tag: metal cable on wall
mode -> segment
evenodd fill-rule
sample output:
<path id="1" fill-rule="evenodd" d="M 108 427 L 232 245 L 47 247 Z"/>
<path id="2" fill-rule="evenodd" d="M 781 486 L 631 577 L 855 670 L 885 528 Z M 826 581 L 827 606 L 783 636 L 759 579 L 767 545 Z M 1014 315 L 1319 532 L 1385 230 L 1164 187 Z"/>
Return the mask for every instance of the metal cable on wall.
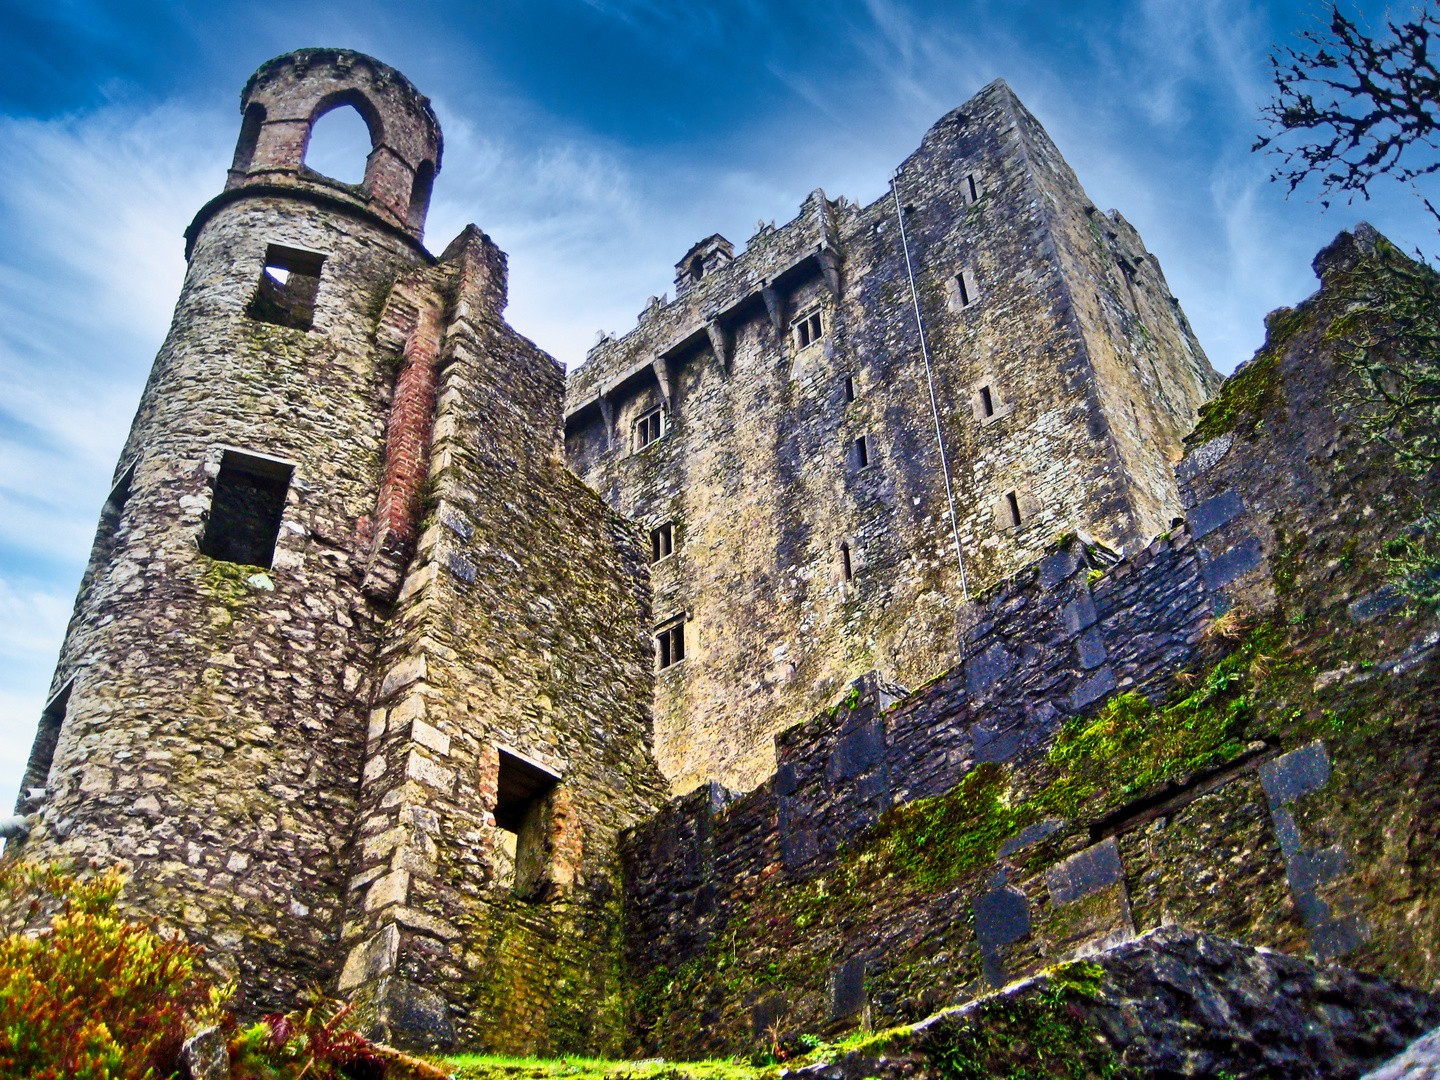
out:
<path id="1" fill-rule="evenodd" d="M 920 342 L 945 487 L 962 586 L 965 596 L 970 597 L 958 526 L 951 475 L 949 469 L 931 364 L 905 226 L 904 218 L 896 184 L 897 171 L 890 177 L 890 185 L 896 209 L 906 268 L 910 286 L 916 324 Z"/>

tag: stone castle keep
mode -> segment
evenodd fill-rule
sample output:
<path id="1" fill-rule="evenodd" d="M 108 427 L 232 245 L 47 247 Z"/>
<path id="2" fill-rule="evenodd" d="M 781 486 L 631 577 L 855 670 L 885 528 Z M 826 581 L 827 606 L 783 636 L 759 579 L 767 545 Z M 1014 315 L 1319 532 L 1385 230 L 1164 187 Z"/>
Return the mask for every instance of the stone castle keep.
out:
<path id="1" fill-rule="evenodd" d="M 22 787 L 23 857 L 126 866 L 126 902 L 204 944 L 211 965 L 238 978 L 245 1011 L 283 1009 L 311 982 L 358 1001 L 374 1031 L 405 1046 L 732 1053 L 772 1025 L 826 1031 L 910 1021 L 1056 960 L 1174 922 L 1425 982 L 1436 977 L 1433 915 L 1370 887 L 1402 876 L 1416 898 L 1434 875 L 1348 822 L 1393 820 L 1370 808 L 1355 732 L 1301 719 L 1220 739 L 1197 765 L 1055 801 L 1057 739 L 1118 701 L 1160 703 L 1176 676 L 1217 661 L 1208 627 L 1225 611 L 1293 614 L 1319 554 L 1284 572 L 1300 548 L 1379 529 L 1372 472 L 1345 472 L 1356 436 L 1331 414 L 1311 370 L 1327 372 L 1314 297 L 1273 344 L 1289 405 L 1252 430 L 1196 413 L 1221 387 L 1154 258 L 1119 213 L 1098 211 L 1036 121 L 1001 81 L 938 121 L 873 205 L 811 193 L 792 222 L 761 226 L 742 251 L 716 234 L 677 263 L 674 299 L 652 297 L 629 334 L 603 338 L 571 374 L 505 323 L 506 256 L 474 225 L 433 256 L 421 240 L 443 141 L 429 102 L 395 69 L 347 50 L 308 49 L 270 60 L 244 87 L 240 136 L 224 191 L 201 208 L 185 235 L 188 274 L 119 461 Z M 856 863 L 878 835 L 896 855 L 907 806 L 943 806 L 956 792 L 1012 814 L 968 833 L 942 875 Z M 373 142 L 362 184 L 347 186 L 303 164 L 312 124 L 345 105 L 364 116 Z M 1392 249 L 1360 229 L 1321 253 L 1322 297 Z M 1414 777 L 1394 800 L 1430 799 L 1425 737 L 1388 736 Z M 1401 617 L 1369 578 L 1346 593 L 1354 625 Z M 1307 803 L 1344 785 L 1342 822 Z M 1390 673 L 1428 673 L 1431 641 Z M 1315 528 L 1275 529 L 1299 505 Z"/>

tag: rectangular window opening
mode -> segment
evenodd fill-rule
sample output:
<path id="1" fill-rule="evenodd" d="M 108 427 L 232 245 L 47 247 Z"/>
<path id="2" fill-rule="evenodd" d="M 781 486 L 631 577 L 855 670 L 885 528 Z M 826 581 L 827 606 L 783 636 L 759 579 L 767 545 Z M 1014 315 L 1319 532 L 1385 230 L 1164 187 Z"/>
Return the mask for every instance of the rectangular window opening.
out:
<path id="1" fill-rule="evenodd" d="M 963 271 L 955 278 L 961 305 L 962 306 L 967 306 L 973 301 L 972 292 L 970 285 L 967 281 L 967 272 Z"/>
<path id="2" fill-rule="evenodd" d="M 226 449 L 215 482 L 208 522 L 200 546 L 201 553 L 217 560 L 262 568 L 271 566 L 294 466 L 279 460 Z"/>
<path id="3" fill-rule="evenodd" d="M 668 522 L 650 531 L 650 535 L 652 547 L 652 563 L 657 562 L 673 553 L 673 524 Z"/>
<path id="4" fill-rule="evenodd" d="M 1019 526 L 1022 520 L 1016 491 L 1006 492 L 1005 499 L 1007 508 L 1012 526 Z"/>
<path id="5" fill-rule="evenodd" d="M 685 645 L 684 620 L 680 619 L 656 632 L 657 658 L 658 668 L 663 670 L 685 659 Z"/>
<path id="6" fill-rule="evenodd" d="M 821 338 L 823 331 L 821 316 L 817 311 L 799 318 L 794 325 L 797 343 L 799 348 L 804 348 L 817 341 Z"/>
<path id="7" fill-rule="evenodd" d="M 542 896 L 550 883 L 549 803 L 551 795 L 560 782 L 561 777 L 542 766 L 501 748 L 497 748 L 499 757 L 496 800 L 494 816 L 496 826 L 514 835 L 512 889 L 518 896 L 529 898 Z"/>
<path id="8" fill-rule="evenodd" d="M 968 201 L 971 203 L 978 201 L 978 189 L 974 174 L 968 174 L 965 178 L 966 191 L 968 195 Z"/>
<path id="9" fill-rule="evenodd" d="M 102 510 L 102 515 L 114 518 L 117 523 L 128 500 L 135 473 L 136 466 L 133 462 L 125 471 L 113 487 Z"/>
<path id="10" fill-rule="evenodd" d="M 855 400 L 855 390 L 853 377 L 847 375 L 844 380 L 844 398 L 847 403 Z"/>
<path id="11" fill-rule="evenodd" d="M 857 469 L 865 469 L 870 463 L 870 452 L 868 442 L 868 435 L 863 435 L 855 439 L 852 445 L 852 454 L 854 465 Z"/>
<path id="12" fill-rule="evenodd" d="M 15 814 L 26 815 L 34 812 L 46 801 L 48 780 L 74 683 L 72 678 L 47 703 L 42 714 L 15 806 Z"/>
<path id="13" fill-rule="evenodd" d="M 979 391 L 981 402 L 983 416 L 988 417 L 993 416 L 995 412 L 991 390 L 988 386 L 982 386 Z"/>
<path id="14" fill-rule="evenodd" d="M 135 473 L 135 466 L 133 462 L 124 472 L 115 484 L 102 508 L 99 527 L 97 531 L 97 547 L 103 560 L 108 560 L 112 552 L 113 544 L 121 523 Z"/>
<path id="15" fill-rule="evenodd" d="M 324 255 L 269 243 L 257 288 L 247 308 L 247 315 L 252 319 L 295 329 L 308 331 L 312 326 Z"/>
<path id="16" fill-rule="evenodd" d="M 635 423 L 635 442 L 637 451 L 656 441 L 663 435 L 665 430 L 663 409 L 657 407 L 639 418 Z"/>
<path id="17" fill-rule="evenodd" d="M 842 543 L 840 549 L 842 574 L 845 581 L 851 580 L 852 576 L 852 567 L 850 547 L 847 543 Z"/>

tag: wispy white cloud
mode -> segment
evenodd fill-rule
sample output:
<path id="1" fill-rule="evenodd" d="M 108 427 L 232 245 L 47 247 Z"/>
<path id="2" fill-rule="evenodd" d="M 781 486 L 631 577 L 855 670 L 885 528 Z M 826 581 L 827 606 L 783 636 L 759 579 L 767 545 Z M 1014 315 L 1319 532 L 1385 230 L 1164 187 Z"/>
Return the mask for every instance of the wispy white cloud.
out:
<path id="1" fill-rule="evenodd" d="M 141 110 L 115 106 L 47 121 L 0 118 L 0 224 L 8 241 L 0 253 L 0 376 L 7 389 L 0 401 L 0 741 L 0 809 L 10 800 L 34 732 L 78 581 L 113 467 L 153 354 L 164 335 L 184 272 L 182 231 L 195 211 L 221 185 L 224 166 L 224 126 L 200 111 L 175 107 Z"/>

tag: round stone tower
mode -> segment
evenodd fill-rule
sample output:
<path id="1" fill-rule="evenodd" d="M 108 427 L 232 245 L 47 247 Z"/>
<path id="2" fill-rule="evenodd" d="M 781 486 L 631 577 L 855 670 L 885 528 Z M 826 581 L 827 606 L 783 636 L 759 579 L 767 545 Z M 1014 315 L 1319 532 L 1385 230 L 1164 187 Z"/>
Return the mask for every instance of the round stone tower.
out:
<path id="1" fill-rule="evenodd" d="M 269 61 L 243 91 L 241 133 L 225 190 L 201 209 L 186 234 L 187 273 L 169 333 L 157 357 L 116 471 L 17 808 L 33 817 L 32 833 L 17 847 L 28 858 L 124 864 L 130 874 L 125 899 L 135 909 L 160 916 L 208 946 L 211 963 L 242 975 L 250 1010 L 286 1004 L 293 989 L 326 977 L 334 965 L 343 877 L 342 850 L 352 835 L 365 746 L 364 707 L 387 598 L 366 587 L 387 476 L 386 430 L 408 333 L 427 316 L 386 301 L 397 278 L 435 263 L 420 242 L 431 188 L 441 162 L 441 133 L 428 101 L 397 70 L 344 49 L 306 49 Z M 310 132 L 321 115 L 345 105 L 359 110 L 372 138 L 363 182 L 353 186 L 324 177 L 303 164 Z"/>

